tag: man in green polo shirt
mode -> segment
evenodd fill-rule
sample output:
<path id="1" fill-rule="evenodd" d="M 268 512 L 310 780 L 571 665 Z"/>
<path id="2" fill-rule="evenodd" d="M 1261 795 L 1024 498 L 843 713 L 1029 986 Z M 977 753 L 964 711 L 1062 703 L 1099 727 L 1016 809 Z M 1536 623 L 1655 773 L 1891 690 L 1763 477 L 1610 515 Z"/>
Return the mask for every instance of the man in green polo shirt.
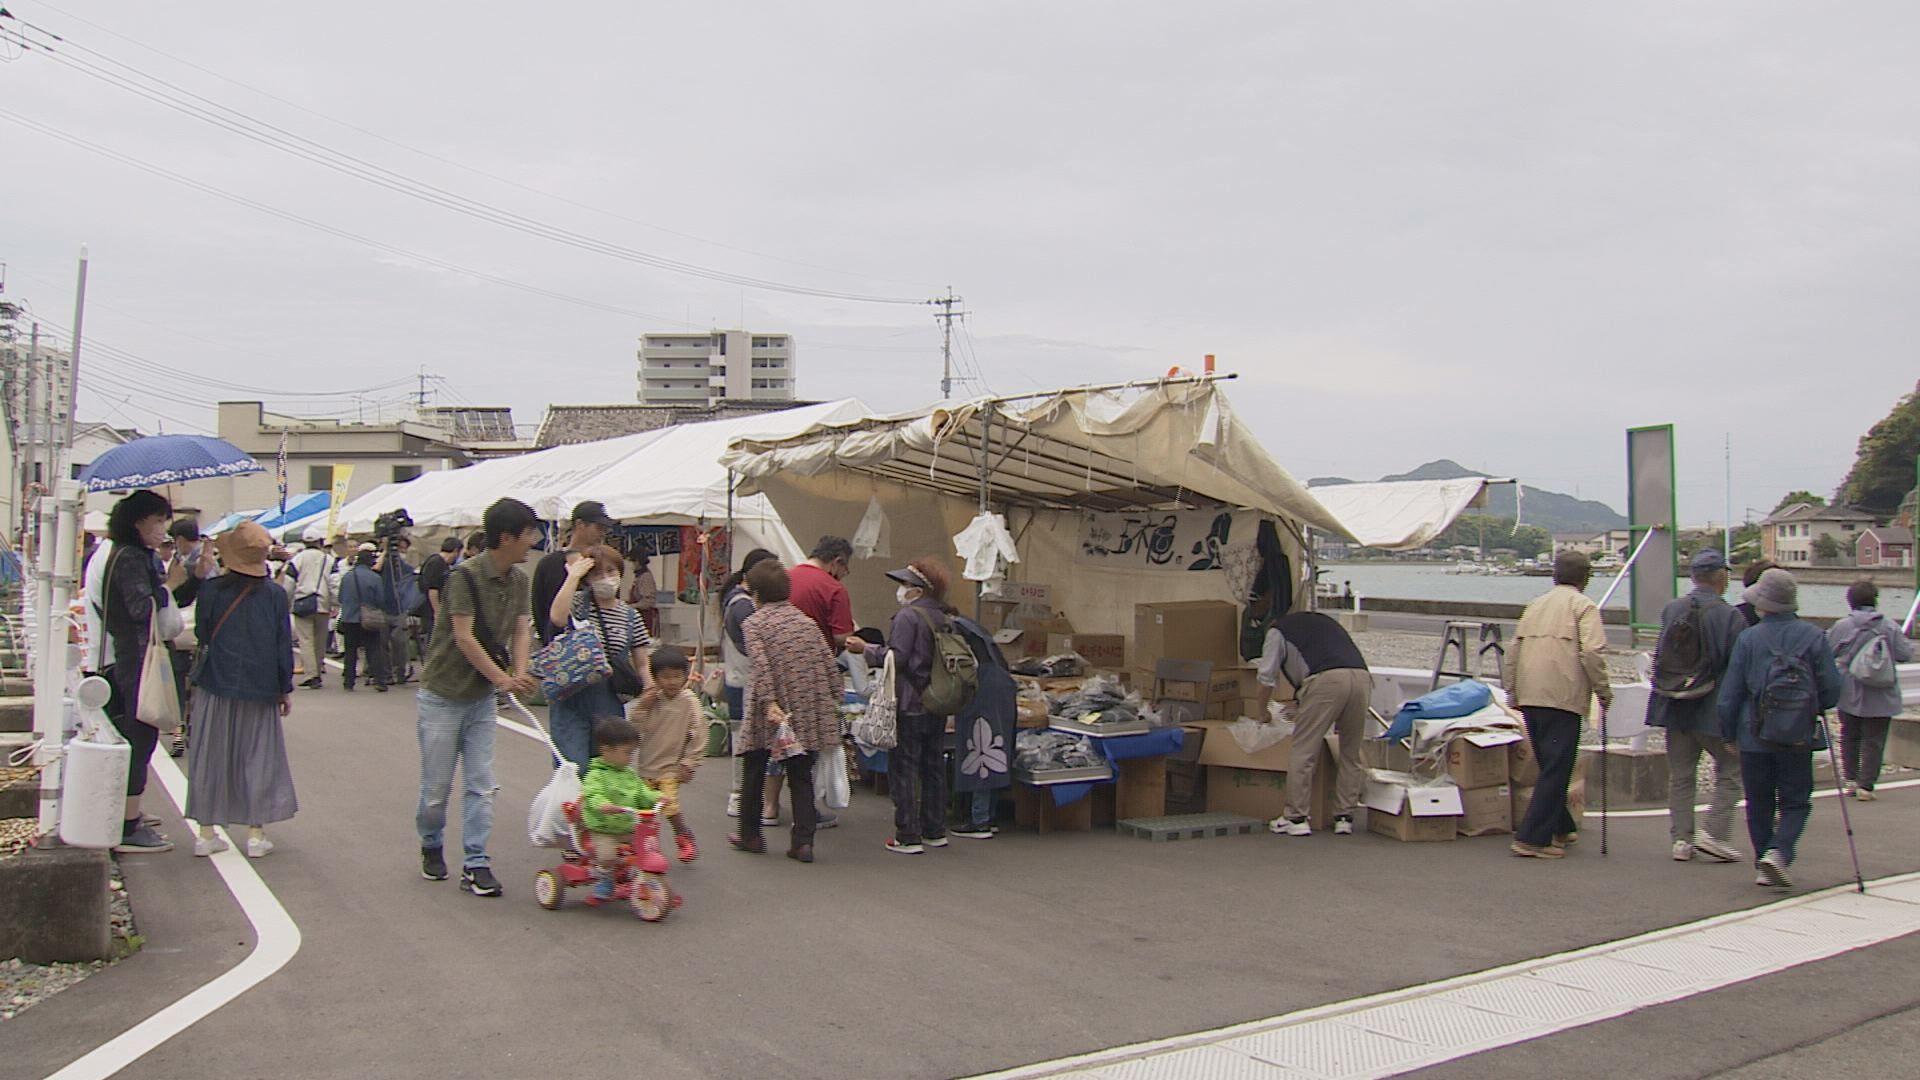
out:
<path id="1" fill-rule="evenodd" d="M 531 637 L 528 576 L 519 566 L 541 537 L 536 511 L 519 501 L 506 497 L 489 506 L 483 518 L 485 550 L 481 556 L 463 561 L 450 575 L 443 590 L 418 694 L 418 737 L 421 750 L 421 789 L 416 818 L 425 879 L 445 880 L 449 873 L 443 854 L 443 834 L 456 764 L 463 777 L 462 816 L 463 865 L 460 888 L 482 897 L 501 896 L 501 886 L 492 873 L 487 848 L 493 819 L 496 693 L 529 693 L 537 683 L 528 673 Z"/>

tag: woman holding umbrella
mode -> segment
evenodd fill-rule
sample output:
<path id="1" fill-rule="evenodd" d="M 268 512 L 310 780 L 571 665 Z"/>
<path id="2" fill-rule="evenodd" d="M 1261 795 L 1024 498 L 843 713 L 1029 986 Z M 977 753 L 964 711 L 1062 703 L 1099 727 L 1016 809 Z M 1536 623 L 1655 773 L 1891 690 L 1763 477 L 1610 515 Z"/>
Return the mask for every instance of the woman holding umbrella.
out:
<path id="1" fill-rule="evenodd" d="M 108 515 L 108 536 L 112 544 L 96 602 L 106 637 L 105 672 L 112 690 L 106 713 L 131 747 L 123 837 L 115 851 L 125 854 L 165 852 L 174 846 L 145 820 L 141 808 L 149 764 L 158 739 L 158 730 L 137 718 L 143 663 L 156 619 L 163 635 L 177 635 L 184 625 L 178 606 L 194 602 L 201 582 L 182 561 L 163 568 L 157 551 L 166 540 L 173 509 L 166 497 L 141 489 L 118 501 Z"/>

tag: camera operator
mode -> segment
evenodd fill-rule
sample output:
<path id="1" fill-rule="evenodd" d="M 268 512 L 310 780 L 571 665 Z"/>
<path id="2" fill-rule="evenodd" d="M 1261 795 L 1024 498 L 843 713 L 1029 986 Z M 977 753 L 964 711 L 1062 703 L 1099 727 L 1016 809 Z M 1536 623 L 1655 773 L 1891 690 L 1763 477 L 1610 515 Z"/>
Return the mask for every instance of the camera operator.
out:
<path id="1" fill-rule="evenodd" d="M 411 538 L 401 535 L 387 541 L 381 559 L 380 570 L 388 588 L 388 596 L 394 606 L 388 643 L 391 651 L 390 667 L 395 685 L 410 682 L 414 677 L 411 648 L 419 636 L 421 621 L 418 613 L 424 602 L 419 583 L 419 574 L 407 557 L 411 547 Z"/>

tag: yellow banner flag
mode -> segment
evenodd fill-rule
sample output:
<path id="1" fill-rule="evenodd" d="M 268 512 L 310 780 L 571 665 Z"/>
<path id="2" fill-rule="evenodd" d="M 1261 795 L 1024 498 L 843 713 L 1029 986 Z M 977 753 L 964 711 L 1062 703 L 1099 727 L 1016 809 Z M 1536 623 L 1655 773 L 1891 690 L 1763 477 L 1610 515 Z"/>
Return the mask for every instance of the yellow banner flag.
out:
<path id="1" fill-rule="evenodd" d="M 326 542 L 330 547 L 335 538 L 338 514 L 348 499 L 348 491 L 354 469 L 353 464 L 337 464 L 332 467 L 332 483 L 326 527 Z"/>

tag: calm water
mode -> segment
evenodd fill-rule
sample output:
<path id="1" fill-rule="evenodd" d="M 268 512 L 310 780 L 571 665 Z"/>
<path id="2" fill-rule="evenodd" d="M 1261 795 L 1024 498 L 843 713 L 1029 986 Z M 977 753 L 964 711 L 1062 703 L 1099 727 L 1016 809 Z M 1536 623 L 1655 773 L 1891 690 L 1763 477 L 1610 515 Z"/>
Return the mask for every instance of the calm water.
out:
<path id="1" fill-rule="evenodd" d="M 1365 597 L 1510 603 L 1525 603 L 1551 586 L 1550 578 L 1448 574 L 1444 565 L 1381 563 L 1354 564 L 1326 563 L 1321 581 L 1337 585 L 1350 581 L 1355 591 Z M 1802 614 L 1838 617 L 1846 613 L 1845 585 L 1802 584 L 1798 587 Z M 1882 588 L 1879 608 L 1891 618 L 1903 619 L 1914 596 L 1912 588 Z M 1612 581 L 1612 574 L 1596 575 L 1587 593 L 1598 600 Z M 1623 583 L 1608 606 L 1626 607 L 1629 585 Z M 1682 595 L 1691 587 L 1684 579 L 1678 585 Z M 1737 579 L 1730 592 L 1739 593 Z"/>

